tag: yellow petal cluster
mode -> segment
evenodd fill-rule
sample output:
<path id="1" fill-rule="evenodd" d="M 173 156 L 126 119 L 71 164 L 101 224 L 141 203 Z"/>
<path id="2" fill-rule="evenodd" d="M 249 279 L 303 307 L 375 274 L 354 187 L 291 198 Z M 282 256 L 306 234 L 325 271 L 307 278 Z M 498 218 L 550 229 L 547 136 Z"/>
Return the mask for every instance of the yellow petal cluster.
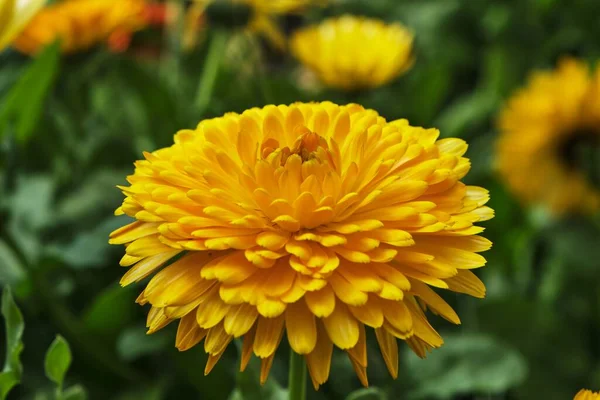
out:
<path id="1" fill-rule="evenodd" d="M 23 0 L 19 1 L 15 0 L 0 0 L 0 51 L 7 47 L 19 33 L 34 16 L 39 9 L 44 5 L 45 0 Z"/>
<path id="2" fill-rule="evenodd" d="M 291 49 L 294 55 L 320 78 L 323 83 L 332 87 L 348 90 L 371 88 L 381 86 L 391 81 L 409 69 L 414 61 L 412 55 L 413 33 L 399 23 L 387 24 L 379 20 L 346 15 L 341 17 L 328 19 L 317 25 L 300 30 L 293 35 L 291 41 Z"/>
<path id="3" fill-rule="evenodd" d="M 173 146 L 144 154 L 145 160 L 135 162 L 135 173 L 128 177 L 129 186 L 120 187 L 126 198 L 115 214 L 131 216 L 135 221 L 111 233 L 110 243 L 127 246 L 121 265 L 129 268 L 121 282 L 125 286 L 153 275 L 137 302 L 151 305 L 147 325 L 151 333 L 179 319 L 176 346 L 184 351 L 204 340 L 204 349 L 209 355 L 207 374 L 234 338 L 244 338 L 240 368 L 244 369 L 253 353 L 262 360 L 261 381 L 265 381 L 280 341 L 285 337 L 293 350 L 304 356 L 315 388 L 328 379 L 333 346 L 345 350 L 362 383 L 367 384 L 366 327 L 373 328 L 389 371 L 395 378 L 398 370 L 397 338 L 403 340 L 421 357 L 444 342 L 427 320 L 427 309 L 458 325 L 458 315 L 431 286 L 484 298 L 485 287 L 471 270 L 483 266 L 487 260 L 477 253 L 490 249 L 491 243 L 479 235 L 484 229 L 473 224 L 493 217 L 493 211 L 484 205 L 489 199 L 487 190 L 460 182 L 470 169 L 466 143 L 459 139 L 438 139 L 439 130 L 412 127 L 405 119 L 388 122 L 374 111 L 355 104 L 341 106 L 328 102 L 263 107 L 202 121 L 196 129 L 177 132 Z"/>
<path id="4" fill-rule="evenodd" d="M 574 398 L 574 400 L 600 400 L 600 392 L 593 392 L 589 390 L 583 389 L 582 390 L 578 392 Z"/>
<path id="5" fill-rule="evenodd" d="M 597 145 L 600 138 L 600 67 L 591 74 L 586 62 L 571 59 L 563 59 L 556 70 L 535 72 L 531 77 L 527 86 L 517 91 L 507 104 L 501 115 L 499 123 L 501 133 L 497 149 L 497 167 L 510 188 L 525 204 L 540 204 L 557 214 L 573 211 L 593 212 L 600 208 L 600 193 L 580 168 L 569 161 L 570 149 L 580 141 L 591 146 Z"/>
<path id="6" fill-rule="evenodd" d="M 85 50 L 106 40 L 114 33 L 132 32 L 142 28 L 145 23 L 144 16 L 145 0 L 63 0 L 46 7 L 32 19 L 26 28 L 15 41 L 14 46 L 20 51 L 27 54 L 34 54 L 47 45 L 60 39 L 62 51 L 68 53 Z"/>

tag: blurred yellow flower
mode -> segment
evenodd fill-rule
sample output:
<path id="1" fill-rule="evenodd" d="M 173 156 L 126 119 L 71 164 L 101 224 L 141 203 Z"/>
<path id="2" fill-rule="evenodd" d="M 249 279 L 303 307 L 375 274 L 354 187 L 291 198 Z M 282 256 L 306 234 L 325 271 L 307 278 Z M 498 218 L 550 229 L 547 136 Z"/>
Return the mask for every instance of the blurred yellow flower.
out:
<path id="1" fill-rule="evenodd" d="M 333 345 L 346 351 L 362 383 L 367 385 L 366 326 L 374 328 L 386 365 L 395 378 L 398 370 L 397 338 L 403 340 L 422 358 L 428 350 L 442 346 L 443 340 L 426 319 L 427 308 L 453 323 L 461 323 L 455 312 L 430 286 L 484 298 L 486 288 L 471 270 L 483 266 L 486 261 L 479 253 L 492 246 L 474 223 L 492 218 L 494 212 L 484 205 L 489 199 L 487 190 L 461 183 L 471 164 L 464 156 L 468 144 L 459 139 L 438 139 L 438 130 L 410 126 L 406 120 L 388 122 L 374 111 L 355 104 L 341 106 L 328 102 L 263 107 L 202 121 L 196 129 L 177 132 L 173 146 L 144 154 L 145 160 L 137 161 L 134 174 L 128 177 L 129 186 L 120 187 L 126 198 L 115 214 L 125 214 L 137 220 L 111 233 L 110 243 L 127 246 L 120 265 L 130 267 L 120 284 L 137 283 L 157 271 L 137 300 L 141 304 L 151 303 L 147 324 L 150 334 L 179 318 L 176 346 L 184 351 L 204 340 L 204 350 L 210 354 L 205 372 L 209 373 L 233 338 L 244 337 L 240 368 L 244 369 L 253 353 L 262 360 L 261 381 L 265 381 L 284 331 L 292 349 L 305 357 L 315 389 L 328 379 Z"/>
<path id="2" fill-rule="evenodd" d="M 145 25 L 145 0 L 62 0 L 45 8 L 32 19 L 26 28 L 15 41 L 14 45 L 19 51 L 29 54 L 34 54 L 42 48 L 58 39 L 61 43 L 61 50 L 68 53 L 84 50 L 110 38 L 112 34 L 118 35 L 140 29 Z"/>
<path id="3" fill-rule="evenodd" d="M 46 0 L 0 0 L 0 51 L 9 45 L 36 13 L 44 4 Z"/>
<path id="4" fill-rule="evenodd" d="M 413 33 L 399 23 L 387 24 L 379 20 L 347 15 L 326 20 L 319 25 L 306 28 L 295 33 L 291 40 L 291 51 L 303 64 L 316 73 L 326 85 L 348 90 L 378 87 L 391 81 L 409 69 L 414 61 L 412 54 Z"/>
<path id="5" fill-rule="evenodd" d="M 574 398 L 574 400 L 600 400 L 600 392 L 593 392 L 589 390 L 583 389 L 582 390 L 578 392 Z"/>
<path id="6" fill-rule="evenodd" d="M 600 193 L 592 180 L 594 174 L 586 174 L 582 167 L 591 161 L 586 152 L 592 153 L 599 150 L 600 128 L 600 67 L 591 75 L 585 62 L 572 59 L 563 59 L 555 71 L 536 71 L 530 79 L 528 86 L 518 91 L 508 102 L 500 117 L 499 124 L 501 132 L 497 150 L 497 167 L 512 191 L 527 204 L 542 204 L 556 214 L 572 211 L 592 212 L 600 208 Z"/>

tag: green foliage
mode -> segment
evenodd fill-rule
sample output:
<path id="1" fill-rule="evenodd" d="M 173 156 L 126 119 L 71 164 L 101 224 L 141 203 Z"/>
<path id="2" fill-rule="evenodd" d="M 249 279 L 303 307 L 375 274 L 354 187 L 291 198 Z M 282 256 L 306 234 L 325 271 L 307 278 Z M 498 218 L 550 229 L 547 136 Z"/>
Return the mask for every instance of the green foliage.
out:
<path id="1" fill-rule="evenodd" d="M 35 60 L 21 76 L 18 82 L 12 89 L 0 110 L 0 138 L 5 133 L 14 134 L 19 142 L 26 142 L 32 135 L 41 115 L 45 99 L 57 74 L 60 59 L 59 54 L 60 46 L 58 42 L 49 46 L 40 53 Z"/>
<path id="2" fill-rule="evenodd" d="M 255 358 L 253 358 L 244 372 L 238 372 L 236 382 L 236 388 L 228 399 L 231 400 L 284 400 L 288 399 L 288 394 L 287 390 L 282 388 L 271 376 L 264 385 L 260 385 L 260 361 Z"/>
<path id="3" fill-rule="evenodd" d="M 72 359 L 71 351 L 68 344 L 62 336 L 58 335 L 49 347 L 45 357 L 45 368 L 46 376 L 57 385 L 58 389 L 62 390 L 64 378 L 70 366 Z"/>
<path id="4" fill-rule="evenodd" d="M 527 365 L 523 356 L 513 349 L 487 336 L 475 334 L 444 334 L 445 345 L 429 356 L 428 362 L 423 362 L 412 354 L 407 358 L 409 362 L 407 368 L 417 383 L 415 388 L 411 393 L 411 398 L 418 399 L 450 399 L 456 395 L 472 393 L 487 394 L 501 394 L 508 388 L 515 387 L 524 382 L 527 376 Z"/>
<path id="5" fill-rule="evenodd" d="M 384 391 L 380 389 L 376 388 L 362 388 L 364 389 L 359 389 L 349 394 L 346 400 L 385 400 L 388 398 Z"/>
<path id="6" fill-rule="evenodd" d="M 24 346 L 22 339 L 24 328 L 24 323 L 22 314 L 14 300 L 9 286 L 3 288 L 1 310 L 5 325 L 6 339 L 6 350 L 4 366 L 0 376 L 0 399 L 4 400 L 12 388 L 20 382 L 23 368 L 20 359 L 20 355 L 23 350 Z"/>
<path id="7" fill-rule="evenodd" d="M 87 394 L 84 388 L 80 385 L 74 385 L 62 392 L 62 400 L 86 400 L 87 398 Z"/>

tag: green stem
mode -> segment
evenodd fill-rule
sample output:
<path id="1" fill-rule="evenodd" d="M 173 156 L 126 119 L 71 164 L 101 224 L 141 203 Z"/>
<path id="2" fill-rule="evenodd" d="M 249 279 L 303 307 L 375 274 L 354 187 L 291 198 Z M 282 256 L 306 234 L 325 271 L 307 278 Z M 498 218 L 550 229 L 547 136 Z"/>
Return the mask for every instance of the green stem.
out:
<path id="1" fill-rule="evenodd" d="M 302 355 L 298 354 L 290 349 L 289 383 L 288 382 L 289 400 L 306 400 L 306 383 L 307 377 L 305 361 Z"/>
<path id="2" fill-rule="evenodd" d="M 228 38 L 226 31 L 217 29 L 213 34 L 207 56 L 199 83 L 199 84 L 196 96 L 195 105 L 200 114 L 204 114 L 212 98 L 213 93 L 216 81 L 221 64 Z"/>
<path id="3" fill-rule="evenodd" d="M 165 35 L 167 47 L 167 53 L 162 62 L 162 73 L 165 80 L 174 88 L 179 89 L 181 69 L 182 47 L 182 39 L 184 30 L 185 18 L 185 0 L 167 0 L 167 8 L 176 16 L 167 27 L 167 34 Z"/>

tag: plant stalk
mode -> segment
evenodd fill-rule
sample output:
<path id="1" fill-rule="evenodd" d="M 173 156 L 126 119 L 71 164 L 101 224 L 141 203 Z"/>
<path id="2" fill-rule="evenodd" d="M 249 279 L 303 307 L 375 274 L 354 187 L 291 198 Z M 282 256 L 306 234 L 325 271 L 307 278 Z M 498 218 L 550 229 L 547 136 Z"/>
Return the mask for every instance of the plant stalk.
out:
<path id="1" fill-rule="evenodd" d="M 307 370 L 303 356 L 290 349 L 289 384 L 288 382 L 289 400 L 306 400 L 306 390 Z"/>
<path id="2" fill-rule="evenodd" d="M 213 96 L 214 89 L 220 66 L 221 66 L 228 37 L 227 32 L 221 29 L 216 29 L 210 42 L 207 56 L 205 61 L 204 66 L 197 91 L 195 102 L 195 106 L 199 114 L 204 114 L 208 107 Z"/>

